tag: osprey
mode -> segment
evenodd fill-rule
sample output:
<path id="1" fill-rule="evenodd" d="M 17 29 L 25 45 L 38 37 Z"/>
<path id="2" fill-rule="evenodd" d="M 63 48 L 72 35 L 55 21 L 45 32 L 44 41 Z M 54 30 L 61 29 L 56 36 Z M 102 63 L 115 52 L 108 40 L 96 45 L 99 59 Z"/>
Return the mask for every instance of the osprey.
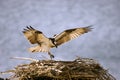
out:
<path id="1" fill-rule="evenodd" d="M 57 35 L 56 35 L 52 38 L 47 38 L 41 31 L 37 30 L 30 26 L 27 26 L 26 29 L 23 30 L 23 32 L 25 36 L 29 41 L 31 44 L 37 44 L 36 46 L 29 48 L 29 51 L 32 52 L 47 52 L 49 54 L 51 59 L 55 57 L 53 56 L 55 55 L 51 54 L 50 49 L 56 47 L 56 48 L 60 45 L 73 39 L 76 38 L 81 35 L 90 31 L 91 31 L 92 27 L 91 29 L 91 26 L 84 27 L 78 28 L 69 29 L 64 31 Z"/>

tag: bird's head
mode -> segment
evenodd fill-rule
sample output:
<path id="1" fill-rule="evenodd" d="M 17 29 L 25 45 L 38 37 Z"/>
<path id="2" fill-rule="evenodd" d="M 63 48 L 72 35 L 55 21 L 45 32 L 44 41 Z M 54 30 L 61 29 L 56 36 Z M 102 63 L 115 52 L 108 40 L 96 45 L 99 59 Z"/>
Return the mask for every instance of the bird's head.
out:
<path id="1" fill-rule="evenodd" d="M 56 43 L 55 38 L 49 38 L 56 48 L 57 48 L 57 47 Z"/>
<path id="2" fill-rule="evenodd" d="M 57 35 L 58 34 L 54 34 L 53 37 L 55 38 Z"/>

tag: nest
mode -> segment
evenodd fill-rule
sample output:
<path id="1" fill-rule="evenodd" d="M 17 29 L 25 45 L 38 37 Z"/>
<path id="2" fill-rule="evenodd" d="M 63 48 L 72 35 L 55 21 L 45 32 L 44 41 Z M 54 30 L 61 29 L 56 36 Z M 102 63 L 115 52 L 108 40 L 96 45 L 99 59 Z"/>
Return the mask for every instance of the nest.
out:
<path id="1" fill-rule="evenodd" d="M 77 59 L 73 61 L 60 61 L 48 60 L 44 60 L 31 62 L 30 64 L 25 64 L 19 65 L 13 70 L 11 71 L 15 74 L 13 75 L 11 80 L 14 80 L 14 78 L 18 80 L 116 80 L 113 76 L 108 73 L 108 71 L 102 68 L 99 63 L 92 59 L 84 58 L 80 58 L 78 59 Z"/>

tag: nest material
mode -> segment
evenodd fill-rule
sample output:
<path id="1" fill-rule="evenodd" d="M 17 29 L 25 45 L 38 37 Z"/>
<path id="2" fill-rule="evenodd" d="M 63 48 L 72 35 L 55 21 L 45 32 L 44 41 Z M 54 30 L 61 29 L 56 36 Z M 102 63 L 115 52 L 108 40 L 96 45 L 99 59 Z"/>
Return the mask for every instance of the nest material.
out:
<path id="1" fill-rule="evenodd" d="M 13 75 L 14 77 L 12 78 L 17 78 L 19 80 L 115 80 L 115 78 L 111 75 L 108 73 L 108 71 L 102 68 L 99 63 L 92 59 L 84 58 L 81 58 L 77 59 L 73 61 L 56 61 L 50 60 L 48 61 L 44 60 L 36 62 L 33 62 L 29 64 L 25 64 L 19 65 L 13 70 L 14 75 Z"/>

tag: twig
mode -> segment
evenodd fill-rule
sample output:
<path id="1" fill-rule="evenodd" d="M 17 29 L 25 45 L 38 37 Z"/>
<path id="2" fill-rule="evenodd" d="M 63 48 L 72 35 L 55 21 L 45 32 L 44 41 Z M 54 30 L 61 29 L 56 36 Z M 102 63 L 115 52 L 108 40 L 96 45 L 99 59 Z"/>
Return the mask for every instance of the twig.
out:
<path id="1" fill-rule="evenodd" d="M 24 60 L 28 60 L 38 62 L 39 60 L 31 58 L 19 57 L 12 57 L 9 59 L 17 59 Z"/>
<path id="2" fill-rule="evenodd" d="M 1 72 L 0 73 L 0 74 L 4 74 L 11 73 L 15 72 L 15 70 L 7 70 L 9 71 Z"/>

